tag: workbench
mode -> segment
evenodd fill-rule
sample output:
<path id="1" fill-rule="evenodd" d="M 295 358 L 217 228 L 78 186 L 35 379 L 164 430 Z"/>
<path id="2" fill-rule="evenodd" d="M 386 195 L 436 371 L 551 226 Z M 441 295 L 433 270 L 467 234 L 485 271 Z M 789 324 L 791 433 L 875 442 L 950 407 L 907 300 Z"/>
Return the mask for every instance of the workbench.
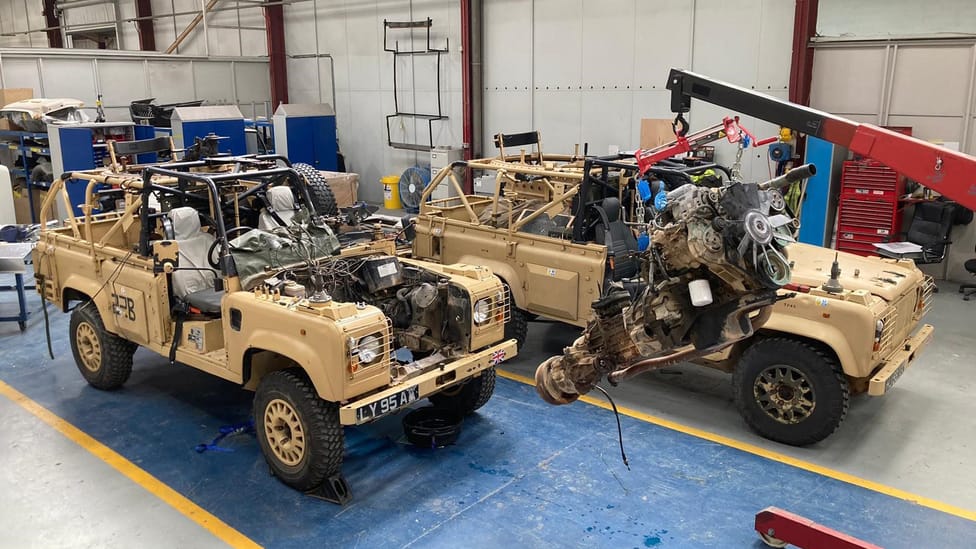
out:
<path id="1" fill-rule="evenodd" d="M 19 305 L 19 311 L 17 315 L 0 317 L 0 322 L 17 322 L 21 331 L 26 330 L 26 323 L 30 315 L 26 305 L 26 290 L 35 288 L 24 284 L 24 274 L 26 270 L 26 262 L 34 247 L 34 243 L 0 243 L 0 274 L 14 274 L 15 282 L 14 286 L 6 285 L 0 286 L 0 291 L 16 291 Z"/>

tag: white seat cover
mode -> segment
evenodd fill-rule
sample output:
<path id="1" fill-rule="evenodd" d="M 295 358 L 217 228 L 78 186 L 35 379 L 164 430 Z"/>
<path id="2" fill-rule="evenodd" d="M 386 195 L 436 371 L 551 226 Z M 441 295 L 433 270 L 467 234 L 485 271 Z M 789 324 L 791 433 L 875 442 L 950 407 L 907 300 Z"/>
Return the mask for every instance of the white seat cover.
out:
<path id="1" fill-rule="evenodd" d="M 210 247 L 215 240 L 214 236 L 201 230 L 199 215 L 196 210 L 190 207 L 180 207 L 169 211 L 168 216 L 172 222 L 176 241 L 179 247 L 179 269 L 173 272 L 171 279 L 173 295 L 183 298 L 192 293 L 203 290 L 213 289 L 216 273 L 210 266 L 207 257 Z"/>
<path id="2" fill-rule="evenodd" d="M 297 210 L 293 194 L 290 188 L 283 186 L 270 187 L 267 191 L 267 197 L 271 207 L 280 219 L 287 225 L 289 225 Z M 262 230 L 269 230 L 282 226 L 266 209 L 262 209 L 259 218 L 258 228 Z"/>

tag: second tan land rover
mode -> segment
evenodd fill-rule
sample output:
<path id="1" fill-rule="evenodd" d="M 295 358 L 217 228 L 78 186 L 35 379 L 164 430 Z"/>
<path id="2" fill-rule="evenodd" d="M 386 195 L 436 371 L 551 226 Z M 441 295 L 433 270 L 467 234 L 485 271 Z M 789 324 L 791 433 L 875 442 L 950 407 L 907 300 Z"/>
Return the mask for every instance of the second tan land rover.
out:
<path id="1" fill-rule="evenodd" d="M 783 211 L 782 195 L 770 191 L 753 227 L 732 247 L 747 255 L 758 249 L 751 275 L 722 256 L 723 236 L 718 229 L 736 218 L 720 207 L 720 191 L 693 187 L 672 191 L 670 213 L 657 218 L 642 261 L 634 232 L 640 224 L 624 224 L 619 181 L 634 164 L 586 161 L 577 155 L 542 155 L 541 151 L 506 156 L 503 149 L 498 157 L 470 161 L 441 172 L 426 189 L 428 195 L 439 185 L 452 185 L 459 197 L 424 202 L 416 222 L 414 256 L 440 262 L 474 262 L 488 266 L 509 286 L 513 303 L 508 335 L 523 343 L 529 318 L 539 316 L 586 328 L 584 336 L 559 359 L 557 373 L 548 360 L 536 375 L 541 396 L 551 403 L 569 402 L 606 374 L 612 383 L 625 377 L 608 367 L 592 366 L 594 349 L 606 347 L 607 327 L 594 343 L 593 328 L 608 305 L 606 295 L 625 287 L 631 296 L 616 308 L 636 311 L 637 295 L 648 287 L 667 288 L 669 279 L 681 281 L 674 292 L 647 300 L 640 334 L 627 322 L 639 322 L 633 315 L 624 317 L 624 335 L 635 341 L 646 337 L 656 342 L 633 353 L 638 369 L 623 367 L 629 374 L 687 359 L 732 373 L 735 401 L 746 422 L 763 437 L 793 445 L 810 445 L 834 433 L 845 417 L 852 394 L 884 395 L 928 342 L 934 329 L 921 323 L 935 285 L 910 262 L 861 257 L 791 241 L 786 230 L 769 235 L 764 225 Z M 746 332 L 723 338 L 718 352 L 705 354 L 675 337 L 676 329 L 689 338 L 704 327 L 693 318 L 698 308 L 687 306 L 689 288 L 681 273 L 704 268 L 713 281 L 728 280 L 728 291 L 741 296 L 749 289 L 750 278 L 778 291 L 778 300 L 754 306 Z M 458 170 L 471 170 L 492 177 L 496 183 L 494 196 L 463 195 Z M 748 237 L 772 243 L 759 249 Z M 707 212 L 700 222 L 691 222 L 701 212 Z"/>

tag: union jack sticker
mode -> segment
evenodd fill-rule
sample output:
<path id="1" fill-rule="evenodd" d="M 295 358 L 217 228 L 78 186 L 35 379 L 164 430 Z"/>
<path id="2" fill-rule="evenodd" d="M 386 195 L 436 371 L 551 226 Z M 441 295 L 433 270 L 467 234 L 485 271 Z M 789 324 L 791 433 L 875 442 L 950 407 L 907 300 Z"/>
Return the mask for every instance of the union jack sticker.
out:
<path id="1" fill-rule="evenodd" d="M 490 362 L 491 366 L 496 366 L 505 360 L 506 354 L 504 350 L 498 350 L 493 352 L 490 358 Z"/>

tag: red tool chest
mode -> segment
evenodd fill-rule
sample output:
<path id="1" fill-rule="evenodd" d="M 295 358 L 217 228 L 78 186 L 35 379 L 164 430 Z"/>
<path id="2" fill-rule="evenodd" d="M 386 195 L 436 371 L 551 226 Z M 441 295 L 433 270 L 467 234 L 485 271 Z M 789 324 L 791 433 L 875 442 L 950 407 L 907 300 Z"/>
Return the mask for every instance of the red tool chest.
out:
<path id="1" fill-rule="evenodd" d="M 838 208 L 838 229 L 836 241 L 836 249 L 863 255 L 876 255 L 873 243 L 900 239 L 902 210 L 899 200 L 904 193 L 906 179 L 890 168 L 873 159 L 844 161 L 841 177 L 840 198 Z"/>

